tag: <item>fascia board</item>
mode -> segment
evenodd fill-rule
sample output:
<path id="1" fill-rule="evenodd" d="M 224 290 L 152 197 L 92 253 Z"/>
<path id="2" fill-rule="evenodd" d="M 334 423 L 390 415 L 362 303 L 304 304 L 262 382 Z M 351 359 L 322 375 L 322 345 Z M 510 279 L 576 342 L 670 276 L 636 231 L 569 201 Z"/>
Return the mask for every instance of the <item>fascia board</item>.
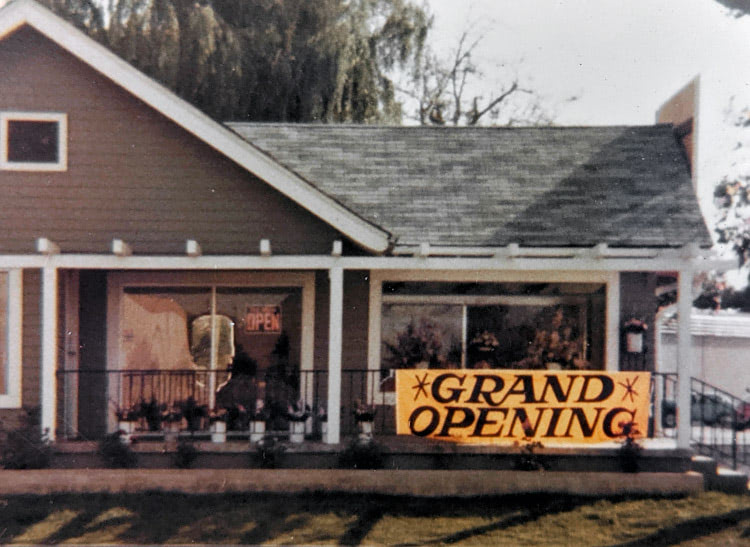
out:
<path id="1" fill-rule="evenodd" d="M 0 40 L 21 26 L 27 24 L 186 130 L 264 181 L 272 187 L 341 232 L 366 249 L 378 253 L 384 252 L 389 247 L 389 234 L 361 218 L 293 173 L 235 134 L 174 94 L 74 27 L 32 0 L 18 0 L 8 5 L 0 11 Z"/>

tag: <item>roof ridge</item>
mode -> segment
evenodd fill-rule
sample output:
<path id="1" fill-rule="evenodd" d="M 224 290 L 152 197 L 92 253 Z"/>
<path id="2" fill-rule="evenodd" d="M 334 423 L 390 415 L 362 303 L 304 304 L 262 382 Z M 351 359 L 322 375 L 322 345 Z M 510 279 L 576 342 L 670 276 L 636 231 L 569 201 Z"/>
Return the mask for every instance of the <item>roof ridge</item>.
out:
<path id="1" fill-rule="evenodd" d="M 664 123 L 632 125 L 591 125 L 541 126 L 465 126 L 405 125 L 373 124 L 339 123 L 289 122 L 226 121 L 223 122 L 227 126 L 238 126 L 307 128 L 326 129 L 386 129 L 390 130 L 425 131 L 431 130 L 440 131 L 480 131 L 484 132 L 495 131 L 555 131 L 579 129 L 584 130 L 594 130 L 657 129 L 672 128 L 674 124 Z"/>

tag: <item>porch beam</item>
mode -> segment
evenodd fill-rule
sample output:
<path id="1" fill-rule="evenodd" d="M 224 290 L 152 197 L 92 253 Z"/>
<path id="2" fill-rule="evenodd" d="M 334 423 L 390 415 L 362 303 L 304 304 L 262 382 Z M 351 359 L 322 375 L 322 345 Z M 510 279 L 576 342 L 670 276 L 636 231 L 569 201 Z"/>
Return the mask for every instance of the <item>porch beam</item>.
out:
<path id="1" fill-rule="evenodd" d="M 339 257 L 327 255 L 276 255 L 268 256 L 250 255 L 156 256 L 124 256 L 81 254 L 63 254 L 46 256 L 32 255 L 0 255 L 0 268 L 40 268 L 48 265 L 55 268 L 86 269 L 156 270 L 325 270 L 337 267 L 347 270 L 419 270 L 532 271 L 583 271 L 587 270 L 610 271 L 678 271 L 685 266 L 686 260 L 673 253 L 648 258 L 603 256 L 594 258 L 589 252 L 586 256 L 556 257 L 544 256 L 528 257 L 522 249 L 518 256 L 464 257 L 435 257 L 433 251 L 429 257 Z M 687 262 L 693 271 L 726 270 L 735 267 L 737 261 L 696 256 Z"/>
<path id="2" fill-rule="evenodd" d="M 690 449 L 691 433 L 691 380 L 693 368 L 692 336 L 691 328 L 693 271 L 687 268 L 679 271 L 678 288 L 678 316 L 677 339 L 677 412 L 678 419 L 677 428 L 677 448 Z"/>
<path id="3" fill-rule="evenodd" d="M 42 286 L 41 341 L 42 365 L 40 386 L 41 416 L 41 428 L 42 434 L 46 434 L 50 441 L 54 441 L 56 432 L 57 392 L 57 380 L 56 376 L 58 356 L 57 348 L 58 344 L 58 272 L 55 267 L 47 266 L 42 269 Z"/>
<path id="4" fill-rule="evenodd" d="M 343 269 L 339 267 L 329 269 L 330 294 L 329 311 L 328 377 L 328 399 L 327 403 L 328 423 L 327 435 L 325 440 L 326 444 L 338 444 L 340 440 L 341 418 L 342 353 L 343 303 Z"/>

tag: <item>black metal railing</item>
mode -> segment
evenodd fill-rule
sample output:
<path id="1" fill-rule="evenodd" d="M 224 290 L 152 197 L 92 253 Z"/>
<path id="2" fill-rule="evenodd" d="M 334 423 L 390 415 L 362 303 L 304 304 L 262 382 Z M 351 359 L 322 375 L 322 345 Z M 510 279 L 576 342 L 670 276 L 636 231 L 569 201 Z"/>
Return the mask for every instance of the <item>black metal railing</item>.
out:
<path id="1" fill-rule="evenodd" d="M 691 445 L 696 452 L 712 457 L 718 462 L 736 469 L 741 465 L 745 466 L 750 465 L 750 402 L 696 378 L 691 378 L 691 405 L 690 409 L 691 431 Z M 676 430 L 679 418 L 677 412 L 677 373 L 652 373 L 652 390 L 650 436 L 665 437 L 676 437 Z"/>
<path id="2" fill-rule="evenodd" d="M 207 418 L 189 423 L 186 418 L 182 423 L 182 427 L 198 433 L 208 430 L 208 412 L 228 406 L 221 393 L 231 377 L 230 370 L 70 370 L 58 372 L 58 437 L 63 438 L 96 438 L 111 429 L 117 412 L 138 414 L 139 429 L 143 431 L 154 430 L 153 424 L 137 412 L 147 405 L 152 408 L 156 405 L 167 413 L 190 406 L 204 409 Z M 327 419 L 328 371 L 309 371 L 299 371 L 286 375 L 266 375 L 246 384 L 243 396 L 251 405 L 253 400 L 263 399 L 267 415 L 268 427 L 272 430 L 286 427 L 287 407 L 298 402 L 309 408 L 310 415 L 307 431 L 309 437 L 320 436 L 323 422 Z M 343 370 L 341 374 L 341 434 L 351 435 L 357 432 L 355 409 L 363 405 L 375 407 L 375 433 L 395 433 L 395 417 L 393 407 L 393 382 L 383 372 L 374 370 Z"/>

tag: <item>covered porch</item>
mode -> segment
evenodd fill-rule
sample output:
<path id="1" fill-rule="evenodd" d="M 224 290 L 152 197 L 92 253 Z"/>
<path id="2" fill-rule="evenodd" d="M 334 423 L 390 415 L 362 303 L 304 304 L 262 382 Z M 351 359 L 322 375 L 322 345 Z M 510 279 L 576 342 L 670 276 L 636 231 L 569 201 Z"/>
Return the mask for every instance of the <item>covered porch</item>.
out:
<path id="1" fill-rule="evenodd" d="M 244 295 L 278 295 L 281 288 L 298 299 L 294 356 L 276 386 L 256 376 L 255 383 L 266 411 L 264 418 L 266 431 L 279 436 L 290 430 L 291 414 L 299 411 L 305 439 L 335 446 L 358 431 L 356 410 L 373 410 L 375 435 L 395 434 L 392 370 L 399 367 L 387 359 L 387 330 L 404 318 L 389 320 L 388 314 L 414 306 L 441 306 L 458 314 L 448 318 L 459 330 L 459 344 L 449 362 L 443 355 L 436 363 L 406 363 L 403 368 L 476 368 L 480 366 L 472 355 L 470 326 L 493 314 L 492 306 L 570 309 L 583 344 L 581 357 L 591 369 L 614 371 L 622 369 L 622 309 L 629 296 L 621 293 L 623 274 L 674 272 L 679 280 L 678 374 L 668 380 L 653 377 L 652 385 L 671 385 L 678 416 L 689 414 L 691 357 L 688 324 L 694 271 L 725 266 L 693 245 L 677 249 L 614 249 L 602 244 L 588 249 L 508 247 L 496 249 L 443 249 L 425 245 L 417 249 L 401 249 L 389 257 L 342 256 L 338 242 L 329 256 L 274 256 L 262 243 L 260 256 L 201 256 L 197 242 L 187 242 L 185 256 L 134 256 L 115 241 L 112 255 L 60 254 L 51 240 L 39 240 L 37 256 L 3 256 L 4 268 L 41 270 L 41 428 L 53 441 L 94 438 L 81 430 L 87 421 L 99 423 L 98 434 L 118 430 L 118 416 L 133 410 L 134 434 L 158 439 L 169 422 L 184 436 L 208 435 L 212 415 L 220 411 L 216 394 L 231 377 L 230 361 L 221 362 L 220 295 L 223 289 L 242 289 Z M 206 289 L 210 342 L 204 350 L 208 365 L 201 367 L 123 367 L 122 295 L 146 293 L 185 287 Z M 106 301 L 98 307 L 105 317 L 89 317 L 90 321 L 105 325 L 106 343 L 98 366 L 81 367 L 75 358 L 86 310 L 80 299 L 80 276 L 94 271 L 106 281 Z M 690 421 L 677 419 L 676 428 L 664 428 L 658 416 L 664 389 L 653 389 L 650 436 L 673 436 L 675 449 L 689 449 L 692 431 Z M 231 422 L 228 439 L 248 439 L 250 416 L 256 409 L 243 404 L 245 415 Z M 142 406 L 154 401 L 171 417 L 155 427 Z M 526 295 L 531 285 L 551 287 L 549 294 Z M 493 366 L 523 368 L 518 362 L 496 362 Z M 268 393 L 283 392 L 277 402 Z M 364 316 L 366 321 L 352 323 L 351 318 Z M 559 360 L 546 368 L 559 369 Z"/>

